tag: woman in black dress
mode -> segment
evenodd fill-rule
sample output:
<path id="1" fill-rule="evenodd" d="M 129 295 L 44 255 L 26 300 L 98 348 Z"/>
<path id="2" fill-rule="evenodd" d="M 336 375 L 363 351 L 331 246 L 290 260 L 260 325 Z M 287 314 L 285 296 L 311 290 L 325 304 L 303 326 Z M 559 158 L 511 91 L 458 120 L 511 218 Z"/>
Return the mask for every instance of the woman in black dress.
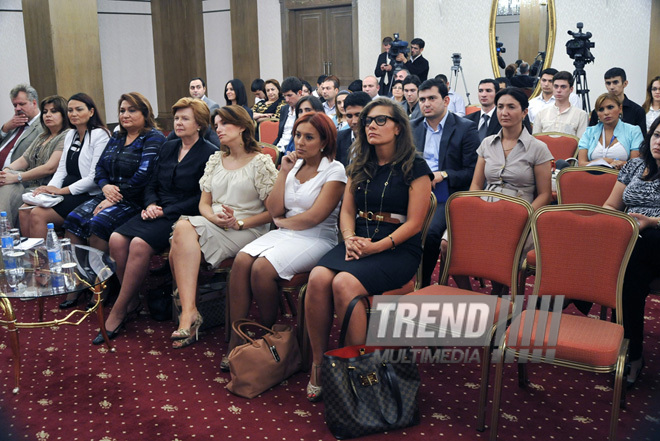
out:
<path id="1" fill-rule="evenodd" d="M 164 251 L 168 246 L 172 226 L 182 214 L 197 215 L 200 193 L 199 180 L 203 174 L 207 159 L 218 150 L 198 134 L 204 133 L 210 120 L 209 108 L 201 101 L 190 98 L 182 98 L 172 107 L 174 118 L 174 129 L 179 139 L 166 142 L 161 148 L 158 160 L 144 195 L 144 210 L 116 229 L 110 238 L 110 254 L 116 260 L 117 274 L 121 283 L 120 293 L 105 323 L 109 338 L 113 339 L 117 336 L 130 314 L 140 308 L 139 299 L 136 295 L 147 273 L 150 259 L 153 254 Z M 100 332 L 92 343 L 101 344 L 104 340 Z"/>
<path id="2" fill-rule="evenodd" d="M 382 98 L 369 103 L 362 111 L 355 151 L 356 157 L 347 170 L 348 178 L 340 215 L 340 228 L 344 241 L 324 256 L 310 274 L 305 305 L 306 321 L 313 354 L 312 374 L 307 389 L 309 401 L 317 401 L 321 394 L 319 370 L 323 355 L 326 350 L 333 318 L 333 307 L 341 323 L 349 302 L 358 294 L 377 294 L 400 287 L 412 279 L 421 259 L 421 229 L 429 204 L 433 175 L 426 163 L 415 151 L 408 118 L 401 106 L 388 99 Z M 366 317 L 364 310 L 356 308 L 348 334 L 348 344 L 358 344 L 363 341 Z M 380 221 L 376 219 L 375 214 L 383 216 Z"/>
<path id="3" fill-rule="evenodd" d="M 243 83 L 240 79 L 232 79 L 226 83 L 225 88 L 224 96 L 226 101 L 226 106 L 233 105 L 238 105 L 243 107 L 247 111 L 251 118 L 253 117 L 253 112 L 251 108 L 247 106 L 247 95 L 245 87 Z"/>

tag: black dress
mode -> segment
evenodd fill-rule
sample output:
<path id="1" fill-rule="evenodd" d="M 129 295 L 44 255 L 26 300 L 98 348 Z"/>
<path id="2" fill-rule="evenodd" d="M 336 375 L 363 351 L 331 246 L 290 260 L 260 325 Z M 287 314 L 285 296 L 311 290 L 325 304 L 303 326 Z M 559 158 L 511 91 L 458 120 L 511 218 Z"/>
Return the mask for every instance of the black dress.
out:
<path id="1" fill-rule="evenodd" d="M 87 137 L 87 132 L 81 141 L 79 135 L 76 130 L 71 146 L 68 151 L 66 159 L 66 167 L 67 175 L 64 179 L 62 185 L 62 189 L 76 182 L 82 178 L 78 163 L 80 154 L 82 150 L 85 146 L 84 142 Z M 70 194 L 64 195 L 62 201 L 52 208 L 61 218 L 66 219 L 69 213 L 79 206 L 94 197 L 88 193 L 75 194 L 77 195 Z M 87 148 L 91 148 L 89 145 Z"/>
<path id="2" fill-rule="evenodd" d="M 370 294 L 377 294 L 400 287 L 411 280 L 419 265 L 422 255 L 421 232 L 392 249 L 355 260 L 345 261 L 345 243 L 340 243 L 320 260 L 318 265 L 340 272 L 347 272 L 355 276 Z M 354 196 L 357 211 L 386 212 L 407 215 L 409 195 L 409 185 L 405 181 L 400 166 L 387 165 L 379 166 L 373 179 L 366 183 L 360 184 L 356 190 Z M 370 237 L 375 242 L 393 233 L 401 224 L 372 221 L 356 216 L 355 234 L 362 237 Z M 425 160 L 418 155 L 415 160 L 412 171 L 412 181 L 426 174 L 432 181 L 433 175 Z M 389 182 L 383 195 L 384 185 L 390 177 Z M 365 188 L 369 188 L 366 194 L 366 209 L 365 206 Z"/>
<path id="3" fill-rule="evenodd" d="M 162 146 L 156 166 L 145 192 L 144 207 L 155 203 L 163 208 L 164 216 L 153 220 L 143 220 L 140 213 L 133 217 L 114 231 L 128 237 L 139 237 L 149 244 L 158 253 L 166 249 L 169 245 L 169 238 L 172 230 L 172 226 L 182 214 L 191 215 L 199 214 L 198 208 L 201 192 L 199 181 L 203 175 L 206 163 L 211 155 L 218 151 L 216 147 L 201 137 L 180 162 L 178 160 L 179 151 L 182 143 L 180 139 L 169 141 Z"/>

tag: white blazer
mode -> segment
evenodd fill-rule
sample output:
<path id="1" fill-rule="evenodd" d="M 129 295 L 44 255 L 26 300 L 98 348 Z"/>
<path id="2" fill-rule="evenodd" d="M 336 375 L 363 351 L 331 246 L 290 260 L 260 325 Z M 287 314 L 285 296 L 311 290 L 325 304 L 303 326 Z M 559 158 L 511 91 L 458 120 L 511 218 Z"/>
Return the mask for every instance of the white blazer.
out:
<path id="1" fill-rule="evenodd" d="M 83 147 L 78 158 L 78 164 L 82 178 L 69 186 L 70 193 L 74 195 L 86 193 L 93 195 L 100 193 L 101 190 L 94 181 L 96 165 L 110 138 L 107 132 L 101 128 L 96 128 L 91 131 L 86 133 Z M 62 188 L 63 182 L 67 175 L 66 166 L 67 155 L 75 136 L 76 130 L 72 129 L 65 135 L 63 152 L 56 171 L 48 185 Z"/>

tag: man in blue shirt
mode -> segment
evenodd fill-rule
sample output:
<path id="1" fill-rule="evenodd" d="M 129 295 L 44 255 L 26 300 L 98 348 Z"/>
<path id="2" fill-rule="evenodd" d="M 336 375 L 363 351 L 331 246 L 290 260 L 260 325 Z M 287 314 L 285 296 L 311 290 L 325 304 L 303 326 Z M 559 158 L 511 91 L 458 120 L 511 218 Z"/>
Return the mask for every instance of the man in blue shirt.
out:
<path id="1" fill-rule="evenodd" d="M 419 88 L 419 104 L 423 116 L 411 122 L 415 146 L 434 173 L 433 191 L 439 202 L 426 238 L 423 257 L 422 286 L 428 286 L 439 256 L 441 239 L 446 228 L 445 209 L 446 200 L 452 193 L 469 189 L 477 159 L 476 151 L 479 145 L 479 138 L 476 124 L 448 111 L 450 100 L 446 85 L 440 80 L 432 79 L 423 82 Z"/>

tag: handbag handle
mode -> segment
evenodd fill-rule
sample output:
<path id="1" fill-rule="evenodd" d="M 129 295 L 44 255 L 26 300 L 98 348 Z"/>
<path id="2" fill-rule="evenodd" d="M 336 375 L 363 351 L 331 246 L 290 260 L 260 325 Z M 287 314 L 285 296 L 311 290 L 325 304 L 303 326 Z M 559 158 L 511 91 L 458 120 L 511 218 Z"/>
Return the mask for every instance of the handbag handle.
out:
<path id="1" fill-rule="evenodd" d="M 399 385 L 398 377 L 391 364 L 389 363 L 384 363 L 380 366 L 383 372 L 381 374 L 381 380 L 384 380 L 388 383 L 397 407 L 397 411 L 395 420 L 388 417 L 383 410 L 382 404 L 378 394 L 372 393 L 371 399 L 376 402 L 382 418 L 388 424 L 392 426 L 400 422 L 403 417 L 403 401 Z M 358 390 L 359 385 L 356 385 L 357 377 L 358 373 L 353 369 L 348 369 L 348 373 L 351 384 L 352 391 L 360 401 L 364 401 Z M 382 387 L 386 387 L 383 383 Z"/>
<path id="2" fill-rule="evenodd" d="M 255 344 L 255 340 L 251 338 L 244 332 L 242 328 L 246 326 L 254 326 L 260 328 L 277 337 L 279 336 L 279 333 L 254 321 L 247 319 L 238 319 L 232 323 L 232 328 L 236 334 L 245 340 L 251 343 L 251 344 Z"/>
<path id="3" fill-rule="evenodd" d="M 345 347 L 345 340 L 346 334 L 348 330 L 348 326 L 354 309 L 358 302 L 363 299 L 367 299 L 367 304 L 369 305 L 368 299 L 369 295 L 367 294 L 362 294 L 354 297 L 349 304 L 346 311 L 342 324 L 339 341 L 339 348 Z M 367 322 L 367 330 L 368 328 L 368 320 Z"/>

